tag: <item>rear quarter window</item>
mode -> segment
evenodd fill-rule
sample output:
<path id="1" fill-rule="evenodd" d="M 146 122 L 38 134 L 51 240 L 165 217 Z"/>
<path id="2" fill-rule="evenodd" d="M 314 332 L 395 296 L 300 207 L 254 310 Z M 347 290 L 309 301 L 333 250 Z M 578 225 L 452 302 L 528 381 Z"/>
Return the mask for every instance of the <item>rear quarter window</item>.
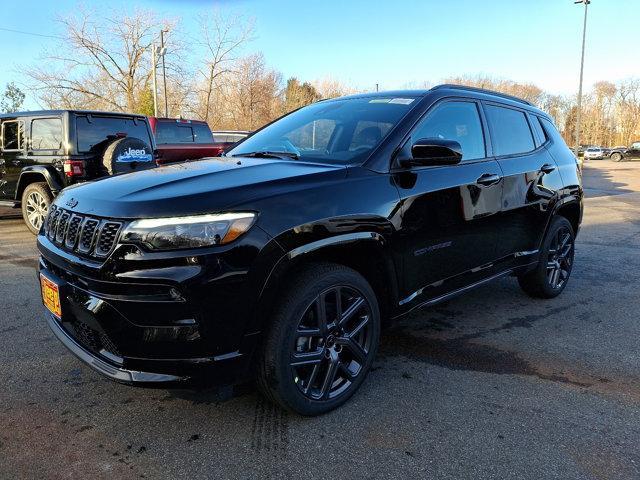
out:
<path id="1" fill-rule="evenodd" d="M 105 145 L 112 140 L 119 134 L 125 134 L 129 137 L 137 138 L 151 145 L 147 123 L 142 120 L 130 118 L 87 116 L 78 116 L 76 119 L 76 131 L 78 152 L 90 152 Z"/>
<path id="2" fill-rule="evenodd" d="M 61 148 L 62 144 L 62 122 L 60 118 L 45 118 L 41 119 L 34 119 L 31 124 L 31 149 L 36 150 L 57 150 Z"/>
<path id="3" fill-rule="evenodd" d="M 525 113 L 519 110 L 491 105 L 486 105 L 485 109 L 487 117 L 491 130 L 493 149 L 495 155 L 500 156 L 524 153 L 534 150 L 535 146 L 533 137 Z"/>

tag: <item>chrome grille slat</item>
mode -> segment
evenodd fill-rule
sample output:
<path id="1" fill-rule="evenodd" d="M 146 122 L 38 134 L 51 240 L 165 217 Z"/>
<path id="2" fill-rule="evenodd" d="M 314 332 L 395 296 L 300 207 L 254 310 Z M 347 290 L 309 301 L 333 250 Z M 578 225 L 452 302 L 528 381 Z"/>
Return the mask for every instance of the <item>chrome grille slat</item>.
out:
<path id="1" fill-rule="evenodd" d="M 117 243 L 123 224 L 122 222 L 111 220 L 94 218 L 74 213 L 70 211 L 52 206 L 45 220 L 44 234 L 48 239 L 66 250 L 97 258 L 106 258 L 112 251 Z"/>

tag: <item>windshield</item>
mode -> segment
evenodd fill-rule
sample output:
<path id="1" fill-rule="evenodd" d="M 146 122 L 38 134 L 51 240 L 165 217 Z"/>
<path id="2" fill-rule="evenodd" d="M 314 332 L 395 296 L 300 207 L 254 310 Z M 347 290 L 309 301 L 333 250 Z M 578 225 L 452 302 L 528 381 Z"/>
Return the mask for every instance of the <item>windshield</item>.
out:
<path id="1" fill-rule="evenodd" d="M 268 152 L 305 161 L 336 164 L 350 164 L 362 162 L 416 103 L 416 97 L 393 97 L 360 98 L 342 99 L 316 103 L 303 108 L 275 122 L 252 136 L 228 152 L 227 156 L 238 156 Z"/>

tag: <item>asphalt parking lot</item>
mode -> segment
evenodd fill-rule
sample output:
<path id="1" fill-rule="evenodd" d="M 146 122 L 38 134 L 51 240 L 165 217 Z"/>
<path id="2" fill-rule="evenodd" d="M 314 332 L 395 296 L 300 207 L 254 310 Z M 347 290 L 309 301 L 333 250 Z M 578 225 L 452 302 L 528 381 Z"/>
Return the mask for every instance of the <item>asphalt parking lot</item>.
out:
<path id="1" fill-rule="evenodd" d="M 585 222 L 578 238 L 575 267 L 569 286 L 559 298 L 550 301 L 532 300 L 522 293 L 514 279 L 504 279 L 439 306 L 410 315 L 383 333 L 379 358 L 360 392 L 345 407 L 319 418 L 303 418 L 280 411 L 252 391 L 225 401 L 214 393 L 135 388 L 112 383 L 80 364 L 54 337 L 44 322 L 35 271 L 36 257 L 34 239 L 18 219 L 0 219 L 0 479 L 29 478 L 359 478 L 640 479 L 640 355 L 637 342 L 640 337 L 640 163 L 590 162 L 585 166 Z"/>

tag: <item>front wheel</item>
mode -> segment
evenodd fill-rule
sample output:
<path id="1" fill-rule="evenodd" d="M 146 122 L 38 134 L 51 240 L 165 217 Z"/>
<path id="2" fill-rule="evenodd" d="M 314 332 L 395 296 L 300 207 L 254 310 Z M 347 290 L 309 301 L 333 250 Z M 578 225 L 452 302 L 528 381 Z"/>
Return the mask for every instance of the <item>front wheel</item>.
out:
<path id="1" fill-rule="evenodd" d="M 564 290 L 571 274 L 574 259 L 575 243 L 575 236 L 572 225 L 565 217 L 557 216 L 552 221 L 542 246 L 539 263 L 534 270 L 518 277 L 521 288 L 530 296 L 540 298 L 554 298 Z"/>
<path id="2" fill-rule="evenodd" d="M 622 161 L 623 157 L 621 153 L 615 152 L 610 157 L 612 161 L 618 162 Z"/>
<path id="3" fill-rule="evenodd" d="M 36 182 L 28 185 L 23 192 L 21 206 L 23 218 L 27 227 L 34 235 L 38 234 L 46 216 L 53 197 L 46 182 Z"/>
<path id="4" fill-rule="evenodd" d="M 258 365 L 258 385 L 265 395 L 283 407 L 302 415 L 318 415 L 329 411 L 345 403 L 362 384 L 371 366 L 377 350 L 380 331 L 380 314 L 375 294 L 366 280 L 355 271 L 342 265 L 330 264 L 315 264 L 305 269 L 282 293 L 282 300 L 275 310 Z"/>

